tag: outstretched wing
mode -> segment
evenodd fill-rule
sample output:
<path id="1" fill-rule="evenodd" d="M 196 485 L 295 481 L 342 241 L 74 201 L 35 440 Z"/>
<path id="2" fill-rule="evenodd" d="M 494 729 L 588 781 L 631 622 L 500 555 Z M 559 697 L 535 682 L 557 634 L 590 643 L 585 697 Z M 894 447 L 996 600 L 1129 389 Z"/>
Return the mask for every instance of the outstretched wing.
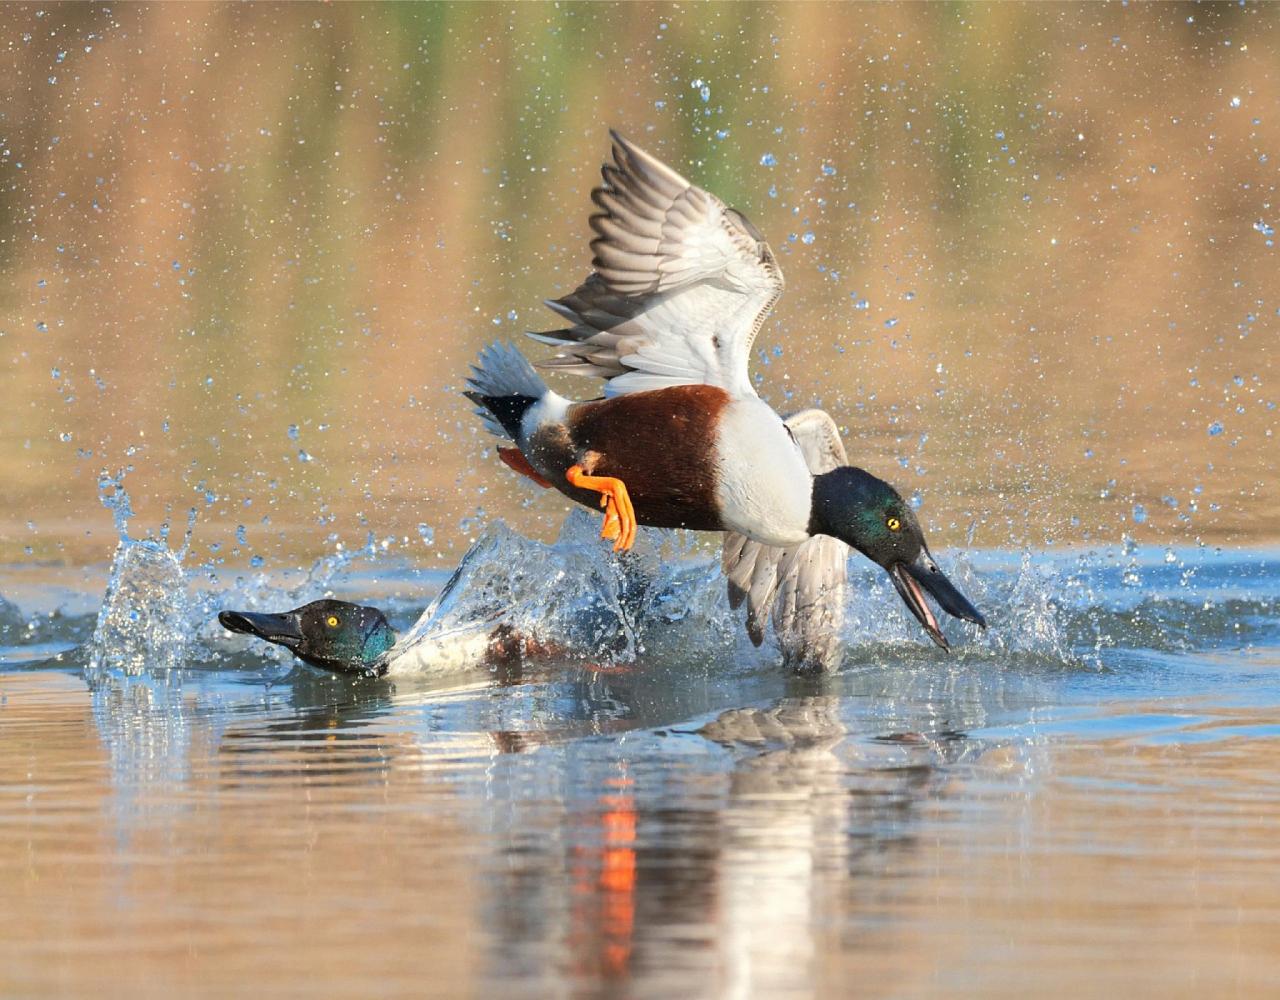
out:
<path id="1" fill-rule="evenodd" d="M 827 669 L 837 662 L 845 599 L 847 546 L 836 538 L 817 535 L 798 545 L 785 548 L 765 546 L 736 533 L 726 533 L 721 562 L 727 579 L 731 607 L 738 608 L 745 600 L 748 608 L 747 629 L 756 646 L 763 641 L 765 625 L 771 611 L 776 633 L 786 660 L 798 669 Z M 810 409 L 791 416 L 785 422 L 802 451 L 811 472 L 817 475 L 848 463 L 835 422 L 822 410 Z"/>
<path id="2" fill-rule="evenodd" d="M 591 193 L 601 211 L 591 217 L 594 273 L 570 295 L 546 304 L 571 324 L 567 329 L 530 335 L 562 350 L 540 366 L 608 379 L 607 395 L 685 384 L 714 384 L 737 396 L 754 395 L 748 372 L 749 350 L 765 317 L 783 289 L 783 277 L 769 245 L 745 217 L 612 131 L 614 163 L 602 166 L 603 183 Z"/>

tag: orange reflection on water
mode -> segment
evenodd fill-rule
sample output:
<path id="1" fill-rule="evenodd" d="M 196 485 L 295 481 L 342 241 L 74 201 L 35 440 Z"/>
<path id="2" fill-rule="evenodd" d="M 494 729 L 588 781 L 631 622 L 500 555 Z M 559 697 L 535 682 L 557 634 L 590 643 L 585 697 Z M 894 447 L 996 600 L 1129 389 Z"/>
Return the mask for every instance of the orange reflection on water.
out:
<path id="1" fill-rule="evenodd" d="M 604 786 L 611 790 L 597 799 L 599 811 L 589 814 L 590 824 L 582 833 L 589 838 L 599 838 L 599 847 L 578 845 L 573 848 L 571 870 L 574 889 L 574 903 L 570 934 L 575 976 L 589 977 L 601 974 L 612 980 L 628 976 L 633 947 L 636 904 L 636 809 L 632 779 L 626 775 L 625 765 L 619 765 L 620 775 L 605 780 Z"/>

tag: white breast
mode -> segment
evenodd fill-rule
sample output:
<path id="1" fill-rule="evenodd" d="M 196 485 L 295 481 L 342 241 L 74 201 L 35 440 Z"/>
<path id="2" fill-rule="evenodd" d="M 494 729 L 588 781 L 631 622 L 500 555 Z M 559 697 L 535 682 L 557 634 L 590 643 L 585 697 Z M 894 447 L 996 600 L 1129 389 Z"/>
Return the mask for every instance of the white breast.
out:
<path id="1" fill-rule="evenodd" d="M 421 674 L 448 674 L 471 670 L 485 663 L 492 636 L 492 627 L 487 623 L 479 627 L 454 629 L 441 633 L 418 633 L 418 625 L 385 655 L 389 676 Z M 431 608 L 422 617 L 427 618 Z"/>
<path id="2" fill-rule="evenodd" d="M 763 401 L 755 397 L 733 400 L 721 414 L 717 437 L 718 500 L 724 526 L 766 545 L 785 546 L 796 544 L 808 538 L 812 496 L 812 478 L 802 455 L 779 416 Z"/>

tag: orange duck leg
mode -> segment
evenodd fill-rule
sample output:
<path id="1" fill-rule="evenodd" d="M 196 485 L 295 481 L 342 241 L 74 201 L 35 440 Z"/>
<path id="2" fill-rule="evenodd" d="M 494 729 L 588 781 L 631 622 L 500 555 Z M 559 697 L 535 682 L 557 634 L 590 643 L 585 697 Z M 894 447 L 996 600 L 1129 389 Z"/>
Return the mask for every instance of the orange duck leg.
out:
<path id="1" fill-rule="evenodd" d="M 573 465 L 566 471 L 566 478 L 573 486 L 601 493 L 601 505 L 606 511 L 601 534 L 602 538 L 614 540 L 614 551 L 627 551 L 634 545 L 637 527 L 636 516 L 625 485 L 621 480 L 610 477 L 597 477 L 586 474 L 581 465 Z"/>

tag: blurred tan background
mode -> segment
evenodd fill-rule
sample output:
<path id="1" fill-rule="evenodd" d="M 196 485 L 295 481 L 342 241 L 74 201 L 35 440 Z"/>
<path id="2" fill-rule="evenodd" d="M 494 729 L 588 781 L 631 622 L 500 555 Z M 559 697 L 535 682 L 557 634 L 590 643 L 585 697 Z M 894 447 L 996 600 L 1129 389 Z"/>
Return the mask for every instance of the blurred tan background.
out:
<path id="1" fill-rule="evenodd" d="M 0 560 L 102 561 L 116 538 L 97 496 L 99 473 L 127 468 L 138 533 L 199 508 L 194 556 L 279 566 L 375 535 L 400 540 L 417 559 L 451 561 L 488 517 L 546 536 L 565 508 L 501 467 L 458 391 L 467 364 L 485 341 L 555 325 L 541 298 L 566 293 L 587 273 L 589 196 L 613 125 L 746 213 L 779 251 L 789 289 L 757 341 L 761 394 L 783 410 L 820 402 L 845 426 L 851 456 L 917 497 L 936 546 L 1114 543 L 1125 533 L 1155 544 L 1263 543 L 1280 533 L 1275 485 L 1280 203 L 1280 8 L 1272 5 L 732 5 L 702 6 L 8 5 L 0 32 L 0 372 Z M 595 385 L 567 380 L 558 388 L 589 397 Z"/>

